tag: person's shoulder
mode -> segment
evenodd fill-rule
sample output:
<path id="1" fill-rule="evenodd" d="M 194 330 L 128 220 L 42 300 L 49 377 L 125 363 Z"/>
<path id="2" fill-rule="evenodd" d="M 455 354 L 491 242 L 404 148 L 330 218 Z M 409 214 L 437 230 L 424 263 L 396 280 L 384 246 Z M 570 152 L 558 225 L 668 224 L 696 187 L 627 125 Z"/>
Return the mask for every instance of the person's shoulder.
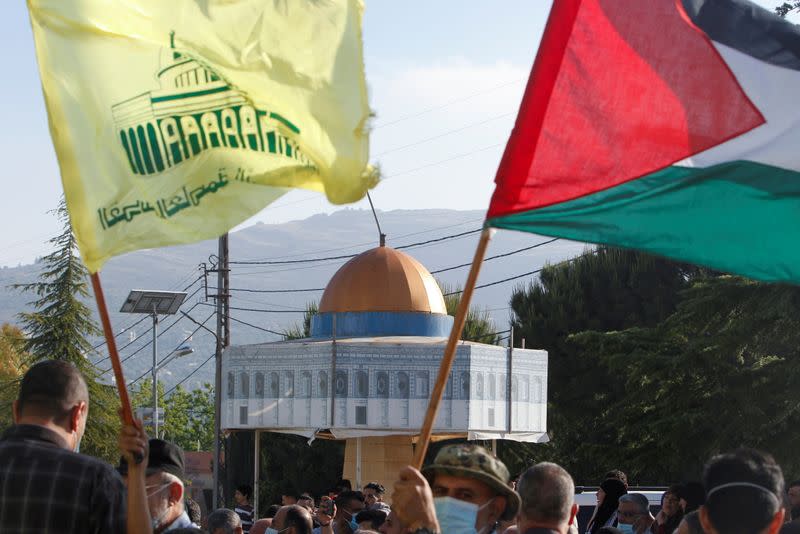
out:
<path id="1" fill-rule="evenodd" d="M 60 451 L 61 455 L 59 459 L 63 464 L 70 464 L 86 473 L 90 473 L 95 476 L 93 477 L 107 479 L 116 483 L 122 484 L 122 478 L 115 468 L 105 461 L 95 457 L 62 449 Z"/>

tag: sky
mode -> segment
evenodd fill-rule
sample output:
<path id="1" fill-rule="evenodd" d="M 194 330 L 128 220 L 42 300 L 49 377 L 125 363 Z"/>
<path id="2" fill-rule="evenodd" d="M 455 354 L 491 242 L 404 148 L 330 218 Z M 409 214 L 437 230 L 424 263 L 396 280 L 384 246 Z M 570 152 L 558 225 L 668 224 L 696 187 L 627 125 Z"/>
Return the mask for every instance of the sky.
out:
<path id="1" fill-rule="evenodd" d="M 493 178 L 513 122 L 550 8 L 551 0 L 424 0 L 367 0 L 364 21 L 364 53 L 371 106 L 377 114 L 371 139 L 371 162 L 380 164 L 384 179 L 370 194 L 378 210 L 438 208 L 461 209 L 486 209 L 493 189 Z M 57 162 L 49 134 L 26 4 L 21 0 L 4 0 L 0 28 L 0 46 L 4 51 L 5 75 L 15 77 L 0 85 L 4 128 L 0 129 L 0 160 L 4 161 L 5 192 L 0 199 L 0 267 L 26 264 L 49 251 L 48 239 L 59 232 L 59 224 L 49 211 L 56 207 L 62 191 Z M 328 203 L 322 195 L 303 190 L 289 193 L 239 227 L 259 222 L 280 223 L 342 208 Z M 764 7 L 773 8 L 780 0 L 758 0 Z M 366 199 L 348 207 L 369 208 Z"/>

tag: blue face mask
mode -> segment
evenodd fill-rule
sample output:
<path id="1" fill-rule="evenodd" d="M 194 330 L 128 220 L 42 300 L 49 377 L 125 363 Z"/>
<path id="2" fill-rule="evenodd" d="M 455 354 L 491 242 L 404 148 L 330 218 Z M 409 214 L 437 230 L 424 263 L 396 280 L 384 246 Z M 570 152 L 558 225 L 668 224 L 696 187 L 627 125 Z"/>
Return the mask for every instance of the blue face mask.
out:
<path id="1" fill-rule="evenodd" d="M 621 531 L 626 534 L 634 534 L 634 529 L 632 524 L 626 524 L 618 523 L 617 528 Z"/>
<path id="2" fill-rule="evenodd" d="M 475 534 L 476 530 L 475 525 L 479 509 L 478 505 L 459 500 L 451 497 L 434 497 L 434 505 L 436 514 L 440 527 L 442 533 L 453 534 Z"/>

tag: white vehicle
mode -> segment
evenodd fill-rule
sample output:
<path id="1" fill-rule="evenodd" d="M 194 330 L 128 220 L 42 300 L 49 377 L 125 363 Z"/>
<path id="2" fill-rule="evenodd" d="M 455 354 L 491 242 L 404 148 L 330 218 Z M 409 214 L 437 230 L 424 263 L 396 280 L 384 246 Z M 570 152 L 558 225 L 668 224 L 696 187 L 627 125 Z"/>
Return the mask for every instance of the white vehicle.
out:
<path id="1" fill-rule="evenodd" d="M 598 487 L 585 487 L 576 486 L 575 503 L 579 505 L 578 516 L 577 514 L 579 531 L 582 534 L 586 532 L 587 524 L 593 513 L 594 509 L 597 505 L 597 493 Z M 629 487 L 627 493 L 639 493 L 644 495 L 649 499 L 651 515 L 655 516 L 661 510 L 661 501 L 663 494 L 667 488 L 645 487 Z"/>

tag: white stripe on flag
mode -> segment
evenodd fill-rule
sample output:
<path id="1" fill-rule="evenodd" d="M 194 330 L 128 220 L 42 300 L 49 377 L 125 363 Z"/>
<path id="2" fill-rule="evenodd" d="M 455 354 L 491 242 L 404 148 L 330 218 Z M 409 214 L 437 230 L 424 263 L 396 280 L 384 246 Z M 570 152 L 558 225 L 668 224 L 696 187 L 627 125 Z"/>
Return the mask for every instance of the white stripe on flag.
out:
<path id="1" fill-rule="evenodd" d="M 675 165 L 690 167 L 706 167 L 735 160 L 746 160 L 796 171 L 800 171 L 800 112 L 797 99 L 800 94 L 800 71 L 778 67 L 764 62 L 726 46 L 715 42 L 717 48 L 752 101 L 765 117 L 766 123 L 738 137 L 680 162 Z"/>

